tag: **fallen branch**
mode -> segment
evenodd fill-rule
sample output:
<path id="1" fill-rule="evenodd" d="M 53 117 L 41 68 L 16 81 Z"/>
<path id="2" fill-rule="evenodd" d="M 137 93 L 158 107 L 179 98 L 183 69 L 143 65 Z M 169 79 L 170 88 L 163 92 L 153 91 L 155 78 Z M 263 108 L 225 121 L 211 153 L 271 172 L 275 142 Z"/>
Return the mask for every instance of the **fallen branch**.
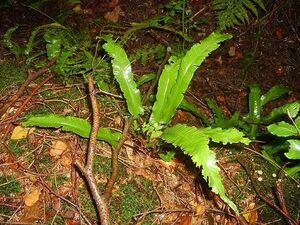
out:
<path id="1" fill-rule="evenodd" d="M 46 187 L 47 190 L 48 188 L 48 191 L 58 198 L 64 201 L 70 205 L 72 207 L 77 210 L 80 215 L 88 225 L 92 225 L 92 224 L 89 220 L 84 214 L 81 210 L 79 206 L 73 202 L 62 196 L 57 193 L 53 190 L 52 189 L 40 176 L 39 179 L 39 180 L 42 185 Z"/>
<path id="2" fill-rule="evenodd" d="M 22 84 L 17 93 L 10 98 L 7 102 L 8 103 L 4 104 L 0 110 L 0 118 L 3 116 L 10 106 L 14 104 L 23 94 L 28 85 L 34 80 L 45 73 L 46 73 L 49 68 L 56 63 L 56 58 L 52 58 L 49 63 L 45 66 L 36 72 L 30 69 L 28 71 L 28 76 L 24 83 Z"/>
<path id="3" fill-rule="evenodd" d="M 122 137 L 118 143 L 117 147 L 113 150 L 112 155 L 112 160 L 111 158 L 112 164 L 112 171 L 110 179 L 108 180 L 104 194 L 104 196 L 107 200 L 110 198 L 112 191 L 114 183 L 115 183 L 118 176 L 118 167 L 119 169 L 118 162 L 119 154 L 121 149 L 127 138 L 129 131 L 130 128 L 133 122 L 133 117 L 131 116 L 126 122 L 124 127 Z"/>
<path id="4" fill-rule="evenodd" d="M 296 221 L 288 219 L 293 217 L 290 216 L 290 215 L 289 211 L 286 205 L 285 199 L 284 198 L 284 194 L 282 181 L 277 181 L 276 184 L 276 193 L 275 191 L 277 198 L 278 202 L 281 209 L 288 217 L 285 218 L 287 222 L 289 225 L 293 225 L 297 224 Z"/>
<path id="5" fill-rule="evenodd" d="M 97 135 L 99 128 L 100 124 L 99 119 L 99 110 L 97 100 L 95 96 L 94 81 L 92 76 L 88 76 L 88 80 L 89 94 L 91 102 L 92 107 L 93 117 L 92 128 L 90 136 L 86 163 L 84 167 L 78 160 L 75 164 L 85 178 L 87 182 L 93 198 L 96 204 L 97 208 L 98 215 L 100 219 L 102 225 L 110 225 L 109 210 L 105 198 L 100 195 L 93 173 L 93 165 L 95 153 L 97 142 Z"/>

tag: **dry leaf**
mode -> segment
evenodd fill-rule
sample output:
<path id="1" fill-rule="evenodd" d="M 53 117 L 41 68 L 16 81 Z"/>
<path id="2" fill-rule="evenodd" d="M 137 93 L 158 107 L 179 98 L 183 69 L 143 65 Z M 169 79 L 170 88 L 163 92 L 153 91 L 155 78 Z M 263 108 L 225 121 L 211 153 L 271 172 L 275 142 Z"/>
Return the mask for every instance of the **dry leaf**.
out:
<path id="1" fill-rule="evenodd" d="M 28 206 L 33 206 L 39 199 L 41 193 L 41 189 L 36 189 L 32 191 L 26 195 L 24 201 L 25 201 L 25 205 Z"/>
<path id="2" fill-rule="evenodd" d="M 232 45 L 229 49 L 228 53 L 230 57 L 232 57 L 236 55 L 236 48 L 233 46 Z"/>
<path id="3" fill-rule="evenodd" d="M 27 206 L 25 205 L 21 215 L 19 219 L 19 223 L 20 222 L 23 224 L 36 224 L 35 222 L 40 219 L 43 218 L 44 208 L 42 204 L 42 202 L 37 202 L 39 203 L 32 205 L 34 206 Z"/>
<path id="4" fill-rule="evenodd" d="M 72 161 L 71 155 L 63 155 L 60 161 L 61 165 L 66 166 L 64 167 L 69 167 L 71 165 Z"/>
<path id="5" fill-rule="evenodd" d="M 120 16 L 124 16 L 125 15 L 123 11 L 120 6 L 116 6 L 113 10 L 114 11 L 108 12 L 106 13 L 104 17 L 107 20 L 111 22 L 115 22 L 114 23 L 118 22 Z"/>
<path id="6" fill-rule="evenodd" d="M 203 216 L 206 210 L 206 207 L 205 206 L 201 204 L 202 205 L 197 205 L 195 212 L 196 210 L 196 216 Z"/>
<path id="7" fill-rule="evenodd" d="M 50 151 L 50 155 L 53 157 L 61 155 L 68 147 L 66 143 L 63 142 L 58 140 L 59 141 L 53 141 L 52 144 Z"/>
<path id="8" fill-rule="evenodd" d="M 255 203 L 250 203 L 247 209 L 249 212 L 244 213 L 243 216 L 247 222 L 249 222 L 251 224 L 255 224 L 257 222 L 258 218 L 258 213 L 256 209 L 255 208 Z"/>
<path id="9" fill-rule="evenodd" d="M 182 225 L 190 225 L 191 223 L 192 217 L 189 215 L 184 215 L 181 220 L 179 224 Z"/>
<path id="10" fill-rule="evenodd" d="M 222 56 L 221 55 L 216 59 L 214 60 L 220 65 L 224 64 L 223 63 Z"/>
<path id="11" fill-rule="evenodd" d="M 13 131 L 12 136 L 11 134 L 11 139 L 14 140 L 24 139 L 25 138 L 34 131 L 34 128 L 24 128 L 21 126 L 16 126 Z"/>
<path id="12" fill-rule="evenodd" d="M 80 4 L 76 4 L 73 8 L 72 10 L 76 13 L 81 13 L 82 12 L 82 8 Z"/>

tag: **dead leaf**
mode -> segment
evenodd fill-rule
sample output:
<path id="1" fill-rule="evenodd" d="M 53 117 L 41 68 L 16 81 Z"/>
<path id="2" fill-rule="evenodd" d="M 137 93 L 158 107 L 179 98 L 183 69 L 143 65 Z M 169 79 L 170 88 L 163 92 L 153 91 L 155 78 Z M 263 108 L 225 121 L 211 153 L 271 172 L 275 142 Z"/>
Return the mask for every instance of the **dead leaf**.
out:
<path id="1" fill-rule="evenodd" d="M 21 126 L 16 126 L 13 131 L 13 132 L 11 136 L 11 140 L 17 140 L 26 138 L 29 134 L 33 133 L 34 129 L 35 128 L 25 128 Z"/>
<path id="2" fill-rule="evenodd" d="M 25 205 L 31 207 L 29 206 L 33 206 L 36 202 L 38 202 L 39 199 L 41 194 L 41 189 L 37 188 L 38 189 L 35 189 L 26 195 L 24 201 L 25 201 Z"/>
<path id="3" fill-rule="evenodd" d="M 28 223 L 32 224 L 38 220 L 42 218 L 43 218 L 44 208 L 42 204 L 42 202 L 37 202 L 39 203 L 32 205 L 34 206 L 27 206 L 25 205 L 21 215 L 19 219 L 19 223 L 20 222 L 24 224 L 28 224 Z"/>
<path id="4" fill-rule="evenodd" d="M 61 155 L 68 147 L 66 143 L 63 142 L 58 140 L 59 141 L 53 141 L 52 144 L 50 151 L 50 155 L 53 157 Z"/>
<path id="5" fill-rule="evenodd" d="M 108 5 L 108 7 L 113 8 L 117 6 L 119 2 L 119 0 L 111 0 L 111 1 Z"/>
<path id="6" fill-rule="evenodd" d="M 284 30 L 282 28 L 278 27 L 275 31 L 275 32 L 277 39 L 281 40 L 282 38 L 283 40 L 285 33 L 284 35 Z"/>
<path id="7" fill-rule="evenodd" d="M 221 55 L 216 59 L 214 60 L 220 65 L 224 64 L 223 63 L 222 56 Z"/>
<path id="8" fill-rule="evenodd" d="M 202 203 L 201 205 L 197 205 L 195 212 L 196 210 L 196 216 L 203 216 L 206 210 L 206 208 Z"/>
<path id="9" fill-rule="evenodd" d="M 76 4 L 73 8 L 72 10 L 76 13 L 78 13 L 78 14 L 82 12 L 82 8 L 80 4 Z"/>
<path id="10" fill-rule="evenodd" d="M 249 222 L 251 224 L 255 224 L 258 220 L 258 213 L 256 209 L 255 208 L 255 203 L 250 203 L 247 209 L 249 211 L 245 213 L 244 212 L 243 216 L 247 222 Z"/>
<path id="11" fill-rule="evenodd" d="M 232 57 L 236 55 L 236 48 L 233 46 L 232 45 L 229 49 L 228 53 L 230 57 Z"/>
<path id="12" fill-rule="evenodd" d="M 182 225 L 190 225 L 191 223 L 192 217 L 191 216 L 187 214 L 188 215 L 184 215 L 181 220 L 179 224 Z"/>
<path id="13" fill-rule="evenodd" d="M 108 12 L 104 15 L 104 17 L 105 19 L 111 22 L 114 22 L 115 23 L 119 21 L 120 16 L 124 16 L 125 15 L 123 11 L 120 6 L 116 6 L 113 10 L 114 11 Z"/>
<path id="14" fill-rule="evenodd" d="M 70 154 L 65 154 L 65 156 L 64 154 L 60 160 L 61 165 L 66 166 L 64 167 L 69 167 L 72 163 L 72 159 Z"/>

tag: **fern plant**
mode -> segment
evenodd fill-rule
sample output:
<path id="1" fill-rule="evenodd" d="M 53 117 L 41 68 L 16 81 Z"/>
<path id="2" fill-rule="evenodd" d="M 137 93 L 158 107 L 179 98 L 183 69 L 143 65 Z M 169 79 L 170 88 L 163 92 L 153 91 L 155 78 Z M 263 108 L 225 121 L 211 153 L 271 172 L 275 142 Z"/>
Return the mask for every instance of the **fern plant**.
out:
<path id="1" fill-rule="evenodd" d="M 200 43 L 194 45 L 183 57 L 179 58 L 171 57 L 168 64 L 164 67 L 158 83 L 158 88 L 156 97 L 148 123 L 144 124 L 143 129 L 151 138 L 158 138 L 181 148 L 185 154 L 189 155 L 197 166 L 202 168 L 202 173 L 212 190 L 220 196 L 234 211 L 238 211 L 236 205 L 226 196 L 225 191 L 219 171 L 220 170 L 216 163 L 215 153 L 209 149 L 209 142 L 211 141 L 225 144 L 230 143 L 242 143 L 247 144 L 251 141 L 243 136 L 244 134 L 234 128 L 229 129 L 213 128 L 209 127 L 203 128 L 190 127 L 184 124 L 178 124 L 172 127 L 168 126 L 178 107 L 184 103 L 184 94 L 188 87 L 194 73 L 207 56 L 213 51 L 218 48 L 221 42 L 232 37 L 228 34 L 213 33 Z M 122 80 L 119 84 L 126 100 L 129 111 L 136 119 L 142 112 L 140 98 L 136 97 L 131 97 L 135 94 L 140 95 L 136 88 L 135 82 L 131 72 L 131 67 L 124 51 L 121 51 L 121 47 L 110 39 L 106 39 L 107 43 L 103 46 L 112 59 L 112 64 L 115 76 L 123 76 Z M 140 110 L 133 110 L 135 108 Z"/>
<path id="2" fill-rule="evenodd" d="M 233 27 L 235 25 L 242 23 L 248 23 L 250 19 L 249 18 L 249 13 L 253 13 L 257 18 L 258 16 L 258 8 L 265 10 L 264 1 L 262 0 L 213 0 L 213 6 L 217 13 L 217 19 L 218 29 L 220 30 L 224 30 L 227 28 Z"/>

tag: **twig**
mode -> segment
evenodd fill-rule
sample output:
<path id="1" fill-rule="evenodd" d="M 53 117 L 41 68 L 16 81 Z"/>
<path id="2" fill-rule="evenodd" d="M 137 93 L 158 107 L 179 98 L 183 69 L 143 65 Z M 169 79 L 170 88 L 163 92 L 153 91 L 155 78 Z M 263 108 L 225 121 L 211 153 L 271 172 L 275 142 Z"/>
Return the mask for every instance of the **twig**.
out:
<path id="1" fill-rule="evenodd" d="M 41 82 L 37 85 L 36 86 L 32 92 L 26 99 L 21 106 L 17 111 L 12 117 L 11 119 L 11 123 L 6 126 L 1 142 L 4 143 L 5 141 L 6 140 L 11 128 L 12 128 L 12 121 L 13 123 L 16 119 L 22 112 L 26 106 L 38 90 L 46 83 L 55 76 L 52 74 L 51 74 L 48 76 Z"/>
<path id="2" fill-rule="evenodd" d="M 41 184 L 47 188 L 49 192 L 56 196 L 57 198 L 61 199 L 77 210 L 78 212 L 88 225 L 92 225 L 92 224 L 89 220 L 82 212 L 79 206 L 74 203 L 66 198 L 60 195 L 53 190 L 52 189 L 40 176 L 39 178 L 39 182 L 40 180 Z"/>
<path id="3" fill-rule="evenodd" d="M 284 194 L 282 181 L 277 181 L 276 184 L 276 193 L 275 191 L 279 205 L 283 212 L 289 217 L 289 218 L 286 218 L 285 218 L 288 224 L 291 225 L 295 225 L 296 221 L 295 221 L 288 219 L 293 217 L 290 216 L 290 215 L 289 211 L 286 205 L 285 199 L 284 198 Z"/>
<path id="4" fill-rule="evenodd" d="M 129 131 L 130 128 L 133 122 L 133 117 L 131 116 L 126 122 L 124 127 L 122 137 L 118 143 L 118 144 L 112 153 L 112 171 L 111 176 L 107 183 L 104 194 L 104 196 L 107 200 L 110 198 L 114 183 L 115 183 L 118 175 L 118 159 L 120 151 L 127 138 Z"/>
<path id="5" fill-rule="evenodd" d="M 94 82 L 93 78 L 90 74 L 88 77 L 89 96 L 90 96 L 93 114 L 93 118 L 92 129 L 90 136 L 88 149 L 87 156 L 87 161 L 84 167 L 78 160 L 75 164 L 81 172 L 87 181 L 89 187 L 93 198 L 96 204 L 99 217 L 102 225 L 110 225 L 110 221 L 108 207 L 105 199 L 100 195 L 93 173 L 93 164 L 97 141 L 97 136 L 100 124 L 99 117 L 99 110 L 97 100 L 94 94 Z"/>
<path id="6" fill-rule="evenodd" d="M 23 94 L 28 85 L 34 80 L 45 73 L 51 66 L 55 64 L 56 60 L 56 58 L 53 58 L 47 65 L 36 72 L 34 74 L 33 70 L 28 70 L 28 76 L 26 80 L 21 86 L 16 94 L 10 98 L 6 104 L 0 109 L 0 118 L 2 117 L 9 107 L 17 101 Z"/>

